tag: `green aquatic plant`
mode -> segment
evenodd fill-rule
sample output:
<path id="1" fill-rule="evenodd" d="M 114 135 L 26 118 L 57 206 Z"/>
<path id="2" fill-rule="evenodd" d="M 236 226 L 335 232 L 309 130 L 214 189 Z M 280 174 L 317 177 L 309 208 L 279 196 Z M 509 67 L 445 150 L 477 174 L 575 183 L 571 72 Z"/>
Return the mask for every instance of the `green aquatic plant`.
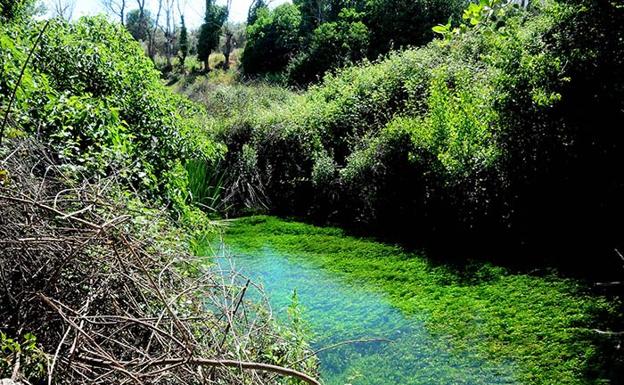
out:
<path id="1" fill-rule="evenodd" d="M 422 322 L 429 334 L 434 335 L 433 346 L 450 346 L 454 355 L 485 359 L 493 365 L 513 366 L 513 382 L 528 384 L 579 384 L 607 380 L 608 365 L 601 349 L 605 340 L 591 331 L 616 314 L 616 303 L 592 294 L 578 281 L 559 277 L 554 272 L 538 275 L 515 273 L 507 269 L 484 263 L 471 263 L 461 267 L 434 263 L 417 254 L 395 246 L 349 236 L 339 229 L 318 227 L 269 217 L 248 217 L 231 222 L 225 233 L 224 240 L 236 254 L 247 255 L 254 270 L 260 270 L 253 260 L 268 255 L 266 250 L 273 250 L 295 266 L 304 266 L 310 273 L 300 285 L 318 287 L 323 284 L 323 274 L 329 274 L 349 287 L 365 288 L 369 294 L 353 301 L 367 301 L 367 296 L 380 295 L 387 298 L 392 307 L 416 322 Z M 347 306 L 340 317 L 308 310 L 302 316 L 312 318 L 323 325 L 321 330 L 329 329 L 346 339 L 358 332 L 358 325 L 344 321 L 344 328 L 339 323 L 352 311 Z M 353 383 L 379 383 L 384 376 L 394 376 L 391 372 L 379 367 L 379 375 L 366 381 L 361 379 Z M 366 368 L 366 361 L 357 350 L 348 354 L 358 354 L 359 366 L 345 369 L 349 376 L 357 376 L 358 367 Z M 416 345 L 402 344 L 406 360 L 421 348 Z M 337 365 L 347 357 L 339 355 L 327 358 L 324 365 Z M 283 271 L 271 279 L 282 279 L 299 273 Z M 413 384 L 428 383 L 419 375 L 414 374 Z M 368 327 L 364 330 L 373 336 L 381 331 Z M 495 381 L 484 374 L 480 381 Z M 333 298 L 323 298 L 322 302 L 332 303 Z M 271 258 L 268 263 L 275 265 L 278 261 Z M 365 317 L 376 317 L 371 313 Z"/>

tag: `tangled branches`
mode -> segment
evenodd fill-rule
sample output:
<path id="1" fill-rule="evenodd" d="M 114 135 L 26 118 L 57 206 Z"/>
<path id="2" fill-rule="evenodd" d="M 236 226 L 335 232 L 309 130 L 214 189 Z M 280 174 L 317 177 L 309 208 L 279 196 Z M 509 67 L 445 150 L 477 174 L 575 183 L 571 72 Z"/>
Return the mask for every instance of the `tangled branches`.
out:
<path id="1" fill-rule="evenodd" d="M 55 384 L 211 384 L 268 383 L 279 373 L 311 384 L 319 383 L 304 372 L 314 366 L 309 362 L 297 363 L 299 370 L 282 367 L 276 362 L 266 362 L 266 352 L 277 347 L 283 351 L 287 345 L 275 331 L 268 312 L 243 298 L 251 282 L 236 272 L 220 272 L 199 266 L 175 240 L 180 238 L 163 217 L 136 204 L 136 200 L 116 188 L 114 177 L 95 181 L 83 177 L 78 169 L 68 166 L 57 166 L 35 142 L 28 140 L 14 143 L 11 151 L 1 155 L 0 180 L 0 331 L 18 340 L 26 335 L 36 337 L 40 359 L 27 357 L 24 349 L 11 356 L 12 369 L 10 375 L 16 380 Z M 150 234 L 171 240 L 164 246 L 153 240 Z M 40 371 L 28 369 L 37 362 L 44 368 Z"/>

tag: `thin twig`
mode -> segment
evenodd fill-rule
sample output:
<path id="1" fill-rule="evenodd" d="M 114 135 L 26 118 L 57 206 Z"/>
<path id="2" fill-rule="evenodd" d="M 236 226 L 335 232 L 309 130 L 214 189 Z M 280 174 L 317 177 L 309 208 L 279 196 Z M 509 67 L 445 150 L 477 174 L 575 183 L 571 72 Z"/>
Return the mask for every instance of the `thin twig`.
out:
<path id="1" fill-rule="evenodd" d="M 43 27 L 39 33 L 35 42 L 27 57 L 27 58 L 22 67 L 17 81 L 12 91 L 7 108 L 5 112 L 2 124 L 0 127 L 0 145 L 2 144 L 5 128 L 8 122 L 8 118 L 13 104 L 16 97 L 17 91 L 21 82 L 28 64 L 44 33 L 50 23 L 50 20 L 48 20 Z"/>

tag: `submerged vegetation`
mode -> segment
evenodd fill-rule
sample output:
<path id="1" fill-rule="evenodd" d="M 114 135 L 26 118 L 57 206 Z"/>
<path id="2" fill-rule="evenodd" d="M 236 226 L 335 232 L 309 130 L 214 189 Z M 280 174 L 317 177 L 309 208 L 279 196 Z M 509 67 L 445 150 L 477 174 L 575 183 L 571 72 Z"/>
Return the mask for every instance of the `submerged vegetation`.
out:
<path id="1" fill-rule="evenodd" d="M 594 296 L 578 282 L 557 277 L 552 271 L 534 275 L 515 273 L 503 268 L 477 262 L 455 267 L 444 264 L 435 264 L 415 253 L 408 252 L 401 248 L 347 235 L 342 229 L 320 227 L 268 217 L 250 217 L 233 221 L 226 229 L 224 242 L 237 255 L 250 255 L 249 266 L 254 267 L 269 249 L 280 253 L 294 263 L 330 273 L 342 281 L 385 295 L 392 305 L 418 322 L 422 322 L 441 344 L 451 346 L 455 355 L 467 355 L 475 359 L 484 359 L 514 368 L 511 383 L 536 384 L 581 384 L 606 382 L 614 368 L 604 349 L 609 343 L 609 337 L 596 334 L 593 329 L 606 327 L 605 322 L 615 322 L 616 306 L 602 297 Z M 317 324 L 318 338 L 324 339 L 323 332 L 339 329 L 344 340 L 358 334 L 359 322 L 369 328 L 363 335 L 381 337 L 391 336 L 393 329 L 384 329 L 393 323 L 369 326 L 365 320 L 373 315 L 362 315 L 343 329 L 327 322 L 344 322 L 339 318 L 316 309 L 309 309 Z M 419 347 L 406 344 L 407 334 L 390 344 L 389 349 L 416 349 L 399 352 L 396 356 L 407 360 Z M 370 370 L 366 377 L 356 380 L 357 384 L 383 384 L 383 379 Z M 404 384 L 421 377 L 396 373 Z M 469 380 L 499 383 L 494 379 L 486 380 L 485 368 L 481 378 Z M 461 384 L 465 379 L 455 379 Z M 327 310 L 325 305 L 316 305 Z"/>

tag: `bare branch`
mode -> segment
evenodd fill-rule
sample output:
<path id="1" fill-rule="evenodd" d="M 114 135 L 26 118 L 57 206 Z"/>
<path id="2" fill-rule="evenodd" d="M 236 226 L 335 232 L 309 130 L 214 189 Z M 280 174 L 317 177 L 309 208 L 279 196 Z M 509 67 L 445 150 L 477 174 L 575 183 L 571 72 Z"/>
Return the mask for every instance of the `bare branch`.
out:
<path id="1" fill-rule="evenodd" d="M 127 211 L 128 202 L 107 200 L 115 185 L 116 174 L 102 181 L 85 178 L 79 183 L 67 179 L 62 168 L 57 166 L 38 144 L 28 139 L 14 139 L 7 144 L 17 146 L 0 164 L 11 175 L 11 183 L 0 188 L 0 330 L 19 336 L 23 330 L 33 333 L 46 356 L 44 365 L 49 369 L 44 382 L 65 385 L 207 383 L 211 378 L 220 383 L 269 383 L 274 375 L 290 376 L 315 385 L 320 384 L 306 371 L 315 370 L 309 364 L 310 350 L 296 348 L 297 354 L 288 368 L 266 361 L 262 353 L 276 345 L 289 346 L 289 342 L 274 333 L 268 301 L 254 284 L 233 268 L 213 269 L 202 268 L 185 250 L 184 240 L 164 246 L 145 235 L 173 231 L 164 215 L 154 209 L 148 222 L 135 223 Z M 25 360 L 12 356 L 15 377 L 20 377 Z M 246 292 L 258 289 L 259 302 L 246 301 Z"/>

